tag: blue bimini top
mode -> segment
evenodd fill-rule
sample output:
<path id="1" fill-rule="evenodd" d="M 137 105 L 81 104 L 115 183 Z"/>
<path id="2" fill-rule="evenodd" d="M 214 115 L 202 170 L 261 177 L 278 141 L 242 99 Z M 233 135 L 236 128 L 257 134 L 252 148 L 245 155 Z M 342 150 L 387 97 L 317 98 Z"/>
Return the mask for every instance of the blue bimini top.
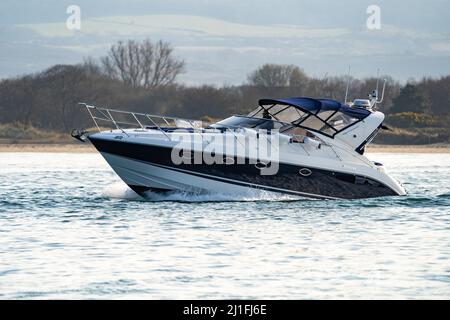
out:
<path id="1" fill-rule="evenodd" d="M 283 99 L 260 99 L 259 102 L 260 107 L 269 112 L 272 117 L 279 121 L 288 122 L 296 126 L 300 127 L 333 137 L 338 133 L 346 129 L 350 126 L 362 120 L 371 114 L 370 110 L 352 107 L 331 99 L 316 99 L 305 97 L 294 97 Z M 298 112 L 292 112 L 294 108 Z"/>
<path id="2" fill-rule="evenodd" d="M 305 97 L 292 97 L 294 98 L 278 99 L 260 99 L 258 104 L 262 106 L 267 105 L 272 105 L 279 104 L 292 106 L 297 108 L 304 112 L 316 115 L 324 111 L 329 111 L 333 110 L 341 112 L 355 118 L 362 119 L 366 117 L 370 114 L 370 111 L 366 109 L 356 108 L 350 107 L 339 102 L 331 99 L 316 99 Z"/>

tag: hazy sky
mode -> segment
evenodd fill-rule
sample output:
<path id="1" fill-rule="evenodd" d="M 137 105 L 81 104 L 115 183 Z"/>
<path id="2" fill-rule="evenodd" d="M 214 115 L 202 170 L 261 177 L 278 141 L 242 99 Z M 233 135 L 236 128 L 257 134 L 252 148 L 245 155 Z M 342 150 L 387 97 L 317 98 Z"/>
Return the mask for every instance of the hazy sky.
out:
<path id="1" fill-rule="evenodd" d="M 403 81 L 413 77 L 450 75 L 450 0 L 399 0 L 381 1 L 349 0 L 345 1 L 261 0 L 224 0 L 220 1 L 196 0 L 73 0 L 69 1 L 53 0 L 28 1 L 0 0 L 0 78 L 8 77 L 41 70 L 56 63 L 78 63 L 88 56 L 98 57 L 104 54 L 112 43 L 118 40 L 150 38 L 156 40 L 161 38 L 170 41 L 176 49 L 175 54 L 186 61 L 188 71 L 179 79 L 188 84 L 214 83 L 219 84 L 239 84 L 245 81 L 247 73 L 264 63 L 292 63 L 300 66 L 308 73 L 315 76 L 345 74 L 351 64 L 354 77 L 374 76 L 378 67 L 383 72 Z M 73 4 L 81 7 L 81 30 L 67 30 L 67 7 Z M 381 10 L 381 30 L 369 30 L 365 24 L 369 15 L 365 12 L 369 5 L 378 5 Z"/>

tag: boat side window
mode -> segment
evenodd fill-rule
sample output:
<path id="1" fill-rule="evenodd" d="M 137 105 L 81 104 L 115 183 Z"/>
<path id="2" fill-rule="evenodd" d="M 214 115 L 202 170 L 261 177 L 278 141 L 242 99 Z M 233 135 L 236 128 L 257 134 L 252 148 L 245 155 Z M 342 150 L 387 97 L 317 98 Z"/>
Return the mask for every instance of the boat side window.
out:
<path id="1" fill-rule="evenodd" d="M 305 137 L 307 137 L 308 132 L 306 129 L 298 127 L 292 127 L 292 128 L 287 130 L 283 132 L 283 134 L 287 134 L 292 136 L 292 140 L 293 142 L 302 143 L 305 141 Z"/>
<path id="2" fill-rule="evenodd" d="M 324 122 L 318 118 L 314 116 L 311 115 L 299 124 L 302 126 L 308 128 L 310 128 L 317 131 L 323 132 L 327 134 L 335 134 L 334 130 L 330 127 Z"/>
<path id="3" fill-rule="evenodd" d="M 295 127 L 291 129 L 288 133 L 292 135 L 298 135 L 307 136 L 308 131 L 306 129 L 298 127 Z"/>
<path id="4" fill-rule="evenodd" d="M 307 115 L 307 113 L 303 112 L 298 109 L 294 107 L 285 107 L 284 109 L 275 114 L 273 115 L 275 116 L 277 120 L 282 121 L 288 123 L 290 123 L 297 120 L 305 118 Z"/>
<path id="5" fill-rule="evenodd" d="M 325 110 L 327 111 L 322 111 L 317 114 L 317 116 L 321 118 L 322 120 L 326 120 L 337 111 L 335 110 Z"/>
<path id="6" fill-rule="evenodd" d="M 350 116 L 341 112 L 337 112 L 337 113 L 333 115 L 330 119 L 327 120 L 327 124 L 328 123 L 337 130 L 341 130 L 350 125 L 358 121 L 359 119 Z"/>
<path id="7" fill-rule="evenodd" d="M 284 134 L 290 135 L 292 136 L 292 140 L 293 142 L 302 143 L 304 142 L 306 137 L 311 138 L 316 140 L 320 140 L 318 137 L 311 132 L 303 128 L 299 127 L 291 127 L 286 130 L 282 131 L 280 131 Z"/>
<path id="8" fill-rule="evenodd" d="M 277 104 L 275 105 L 269 106 L 265 106 L 269 111 L 271 115 L 276 115 L 285 109 L 289 107 L 285 105 L 281 105 Z"/>

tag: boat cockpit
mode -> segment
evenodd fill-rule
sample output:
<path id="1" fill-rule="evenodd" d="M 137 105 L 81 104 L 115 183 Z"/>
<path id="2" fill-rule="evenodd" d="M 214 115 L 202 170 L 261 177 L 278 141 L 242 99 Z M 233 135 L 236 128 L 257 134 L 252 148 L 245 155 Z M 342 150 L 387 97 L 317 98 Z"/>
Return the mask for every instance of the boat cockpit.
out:
<path id="1" fill-rule="evenodd" d="M 287 133 L 295 129 L 303 129 L 307 132 L 312 131 L 333 138 L 338 133 L 346 129 L 370 115 L 371 111 L 367 109 L 351 107 L 330 99 L 316 99 L 300 97 L 299 98 L 279 99 L 261 99 L 257 108 L 245 116 L 237 115 L 227 118 L 210 126 L 212 128 L 219 128 L 242 127 L 246 128 L 271 130 L 276 129 L 283 133 Z"/>

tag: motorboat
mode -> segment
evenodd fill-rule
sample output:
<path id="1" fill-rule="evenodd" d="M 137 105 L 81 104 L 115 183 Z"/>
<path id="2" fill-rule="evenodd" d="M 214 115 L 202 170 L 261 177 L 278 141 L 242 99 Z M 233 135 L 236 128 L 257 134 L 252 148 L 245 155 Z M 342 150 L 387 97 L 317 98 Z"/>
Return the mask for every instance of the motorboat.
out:
<path id="1" fill-rule="evenodd" d="M 405 195 L 405 190 L 399 182 L 388 174 L 382 164 L 369 160 L 364 154 L 365 148 L 383 127 L 384 114 L 374 108 L 379 101 L 377 91 L 369 100 L 359 98 L 352 103 L 341 103 L 335 100 L 304 97 L 260 99 L 255 109 L 247 115 L 234 115 L 215 123 L 205 124 L 194 120 L 124 111 L 84 104 L 99 132 L 74 131 L 71 135 L 82 141 L 90 141 L 120 178 L 135 192 L 145 197 L 148 191 L 157 192 L 183 191 L 188 192 L 241 194 L 264 191 L 294 195 L 309 198 L 332 199 L 353 199 Z M 113 127 L 105 127 L 103 123 L 108 123 Z"/>

